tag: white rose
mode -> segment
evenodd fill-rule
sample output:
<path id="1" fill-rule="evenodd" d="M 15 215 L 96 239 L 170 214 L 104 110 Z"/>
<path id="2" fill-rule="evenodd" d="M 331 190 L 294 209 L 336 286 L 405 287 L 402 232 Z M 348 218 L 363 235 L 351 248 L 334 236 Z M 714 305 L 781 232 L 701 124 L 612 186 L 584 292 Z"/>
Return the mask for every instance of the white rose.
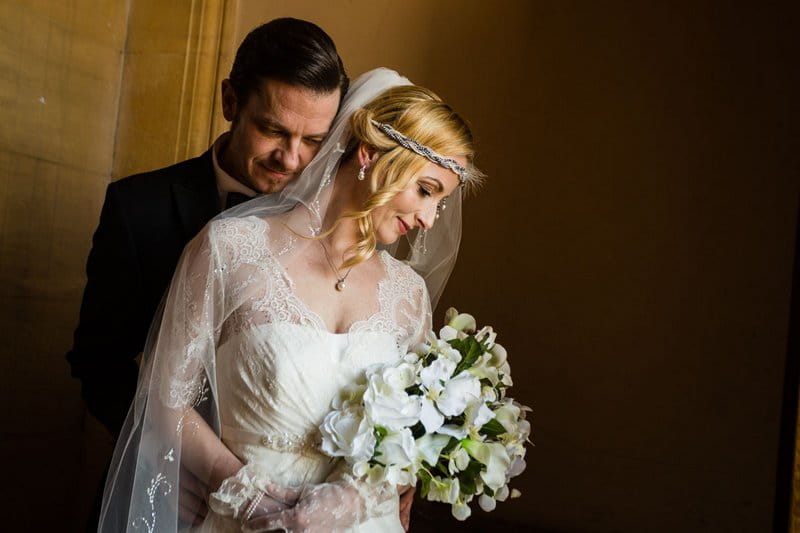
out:
<path id="1" fill-rule="evenodd" d="M 344 387 L 337 396 L 335 396 L 331 404 L 333 409 L 340 410 L 346 409 L 352 406 L 360 405 L 366 386 L 363 384 L 356 384 Z"/>
<path id="2" fill-rule="evenodd" d="M 368 385 L 363 397 L 365 410 L 369 419 L 375 424 L 383 426 L 391 430 L 398 430 L 404 427 L 412 426 L 419 421 L 421 406 L 420 397 L 415 395 L 411 396 L 406 393 L 405 389 L 415 383 L 415 374 L 413 366 L 406 363 L 402 363 L 396 367 L 387 367 L 373 370 L 368 376 Z"/>
<path id="3" fill-rule="evenodd" d="M 320 428 L 322 436 L 322 449 L 327 455 L 345 457 L 350 464 L 369 460 L 372 457 L 376 440 L 373 428 L 358 410 L 351 409 L 341 411 L 332 411 L 325 418 Z"/>

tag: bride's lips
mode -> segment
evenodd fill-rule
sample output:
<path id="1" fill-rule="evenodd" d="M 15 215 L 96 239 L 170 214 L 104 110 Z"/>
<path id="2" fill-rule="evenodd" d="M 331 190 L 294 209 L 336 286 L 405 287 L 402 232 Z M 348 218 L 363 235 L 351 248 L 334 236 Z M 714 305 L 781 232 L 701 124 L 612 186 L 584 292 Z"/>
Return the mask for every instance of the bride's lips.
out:
<path id="1" fill-rule="evenodd" d="M 400 233 L 404 235 L 407 234 L 410 229 L 410 228 L 402 219 L 398 217 L 398 225 Z"/>

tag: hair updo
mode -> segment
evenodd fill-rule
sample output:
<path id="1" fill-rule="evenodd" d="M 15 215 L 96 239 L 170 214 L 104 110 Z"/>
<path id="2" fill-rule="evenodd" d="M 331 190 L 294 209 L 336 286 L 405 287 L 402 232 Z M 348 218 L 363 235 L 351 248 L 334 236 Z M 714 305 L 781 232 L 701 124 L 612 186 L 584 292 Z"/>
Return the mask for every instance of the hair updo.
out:
<path id="1" fill-rule="evenodd" d="M 391 88 L 354 113 L 351 119 L 352 135 L 347 148 L 345 158 L 353 157 L 360 142 L 373 147 L 381 154 L 369 171 L 369 182 L 370 192 L 361 210 L 344 214 L 340 219 L 351 219 L 357 222 L 359 237 L 353 248 L 354 255 L 343 264 L 342 268 L 351 267 L 368 259 L 375 253 L 376 241 L 371 215 L 374 210 L 389 203 L 399 193 L 405 190 L 414 178 L 431 161 L 401 146 L 375 126 L 372 121 L 388 124 L 407 137 L 447 157 L 464 156 L 470 165 L 474 156 L 474 141 L 468 123 L 433 92 L 423 87 L 410 85 Z"/>

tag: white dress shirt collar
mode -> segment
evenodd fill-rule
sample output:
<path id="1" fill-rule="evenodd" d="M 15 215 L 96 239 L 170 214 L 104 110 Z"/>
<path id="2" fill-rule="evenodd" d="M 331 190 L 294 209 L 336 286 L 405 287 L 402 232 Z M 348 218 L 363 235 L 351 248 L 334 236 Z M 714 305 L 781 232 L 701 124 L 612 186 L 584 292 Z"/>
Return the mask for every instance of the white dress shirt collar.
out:
<path id="1" fill-rule="evenodd" d="M 228 193 L 233 192 L 241 193 L 251 198 L 257 196 L 256 192 L 239 181 L 223 170 L 218 163 L 218 151 L 226 144 L 229 133 L 226 132 L 219 136 L 212 145 L 212 159 L 221 210 L 225 209 Z"/>

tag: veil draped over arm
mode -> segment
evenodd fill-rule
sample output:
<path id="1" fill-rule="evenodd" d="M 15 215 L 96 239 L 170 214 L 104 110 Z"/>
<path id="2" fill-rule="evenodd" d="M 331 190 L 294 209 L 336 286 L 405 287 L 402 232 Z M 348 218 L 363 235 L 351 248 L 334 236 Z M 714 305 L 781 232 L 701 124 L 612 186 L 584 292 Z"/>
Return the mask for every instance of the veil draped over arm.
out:
<path id="1" fill-rule="evenodd" d="M 100 522 L 100 531 L 161 531 L 178 529 L 177 517 L 179 486 L 181 479 L 182 450 L 189 440 L 202 437 L 201 424 L 206 424 L 217 436 L 220 430 L 218 413 L 215 401 L 215 352 L 221 326 L 236 304 L 234 295 L 226 292 L 227 265 L 222 264 L 212 236 L 213 226 L 207 226 L 186 246 L 167 295 L 161 306 L 160 320 L 153 324 L 145 349 L 136 394 L 114 454 L 107 482 Z M 208 482 L 209 471 L 192 473 L 203 482 Z"/>

